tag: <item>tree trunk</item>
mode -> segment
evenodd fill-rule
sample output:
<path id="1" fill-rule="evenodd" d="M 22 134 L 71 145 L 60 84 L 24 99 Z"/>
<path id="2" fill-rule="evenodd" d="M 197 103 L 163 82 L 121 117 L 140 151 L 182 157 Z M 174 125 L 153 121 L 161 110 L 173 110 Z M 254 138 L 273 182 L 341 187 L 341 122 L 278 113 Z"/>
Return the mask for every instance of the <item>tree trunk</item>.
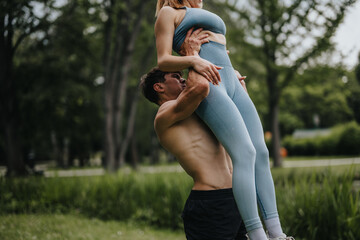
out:
<path id="1" fill-rule="evenodd" d="M 7 125 L 6 123 L 5 126 L 5 149 L 7 168 L 6 176 L 23 176 L 28 174 L 25 165 L 23 158 L 22 159 L 21 148 L 19 142 L 18 134 L 17 130 L 18 126 L 15 123 L 14 119 L 8 119 Z"/>
<path id="2" fill-rule="evenodd" d="M 137 149 L 136 143 L 136 139 L 135 130 L 134 133 L 131 139 L 131 166 L 135 169 L 137 169 L 139 160 L 139 155 Z"/>
<path id="3" fill-rule="evenodd" d="M 149 1 L 125 1 L 125 6 L 121 6 L 116 7 L 116 1 L 110 0 L 105 2 L 108 19 L 105 25 L 105 38 L 104 55 L 103 59 L 104 63 L 105 91 L 104 103 L 105 107 L 105 155 L 106 167 L 108 171 L 113 172 L 124 163 L 124 157 L 128 144 L 125 149 L 123 146 L 123 131 L 122 133 L 126 104 L 126 100 L 127 88 L 130 76 L 130 71 L 132 68 L 132 60 L 135 48 L 135 42 L 140 32 L 143 20 L 146 15 L 145 11 Z M 128 11 L 125 9 L 136 9 L 136 11 Z M 116 18 L 116 21 L 112 21 Z"/>
<path id="4" fill-rule="evenodd" d="M 115 159 L 115 144 L 113 134 L 114 136 L 113 129 L 114 129 L 113 125 L 113 121 L 114 115 L 112 105 L 112 93 L 110 88 L 106 86 L 105 87 L 105 147 L 104 145 L 105 153 L 105 157 L 106 167 L 107 171 L 112 172 L 114 171 Z"/>
<path id="5" fill-rule="evenodd" d="M 105 25 L 104 57 L 105 83 L 105 136 L 105 160 L 108 171 L 114 171 L 124 163 L 124 157 L 129 146 L 129 142 L 124 142 L 123 129 L 123 125 L 126 107 L 126 100 L 127 88 L 130 76 L 130 72 L 132 68 L 132 60 L 135 48 L 135 43 L 140 31 L 142 21 L 147 14 L 145 14 L 146 7 L 150 1 L 138 1 L 134 2 L 128 1 L 125 2 L 126 7 L 123 6 L 116 9 L 116 1 L 110 0 L 105 2 L 108 19 Z M 135 13 L 136 17 L 124 9 L 136 9 Z M 114 15 L 116 15 L 116 21 L 113 23 Z M 130 141 L 131 136 L 127 138 Z M 116 35 L 111 34 L 114 32 Z M 133 131 L 130 129 L 130 133 Z"/>
<path id="6" fill-rule="evenodd" d="M 53 151 L 53 157 L 56 162 L 57 166 L 59 167 L 63 167 L 64 165 L 62 161 L 63 160 L 61 156 L 60 151 L 59 145 L 57 139 L 56 133 L 53 130 L 51 133 L 51 140 Z"/>
<path id="7" fill-rule="evenodd" d="M 268 63 L 267 68 L 268 75 L 267 76 L 267 83 L 269 91 L 269 106 L 270 126 L 270 130 L 272 134 L 271 149 L 271 155 L 274 162 L 273 167 L 282 167 L 282 159 L 280 153 L 281 140 L 280 136 L 279 119 L 279 106 L 280 90 L 277 86 L 278 80 L 278 72 L 272 67 L 275 63 L 275 58 L 273 55 L 273 62 Z"/>
<path id="8" fill-rule="evenodd" d="M 108 16 L 108 20 L 105 22 L 104 45 L 103 63 L 105 83 L 104 86 L 104 101 L 105 117 L 104 130 L 105 134 L 104 141 L 104 165 L 109 172 L 114 171 L 115 159 L 115 144 L 113 134 L 113 128 L 114 130 L 113 121 L 114 117 L 113 108 L 113 103 L 114 95 L 113 97 L 114 80 L 112 76 L 112 59 L 111 55 L 112 49 L 112 30 L 113 24 L 112 17 L 115 1 L 111 0 L 104 3 L 109 5 L 106 8 L 106 12 Z"/>
<path id="9" fill-rule="evenodd" d="M 26 175 L 27 173 L 25 165 L 22 156 L 20 140 L 18 131 L 19 115 L 16 97 L 16 87 L 14 79 L 12 77 L 12 70 L 14 50 L 12 46 L 12 38 L 13 32 L 10 26 L 8 30 L 8 34 L 6 38 L 4 36 L 5 27 L 4 16 L 0 16 L 0 29 L 1 27 L 0 36 L 0 89 L 0 99 L 1 131 L 4 135 L 5 159 L 7 167 L 7 176 L 11 176 Z M 8 21 L 12 21 L 11 17 Z"/>
<path id="10" fill-rule="evenodd" d="M 275 98 L 274 100 L 270 101 L 270 107 L 269 105 L 270 113 L 270 120 L 272 136 L 271 146 L 271 150 L 274 163 L 273 166 L 276 167 L 281 167 L 282 165 L 282 158 L 280 154 L 281 140 L 279 126 L 279 118 L 278 120 L 279 113 L 279 109 L 278 102 Z"/>
<path id="11" fill-rule="evenodd" d="M 150 160 L 151 164 L 155 164 L 159 162 L 159 145 L 158 140 L 156 134 L 152 134 L 151 141 L 152 148 L 151 149 L 151 158 Z"/>
<path id="12" fill-rule="evenodd" d="M 123 122 L 125 112 L 127 88 L 129 80 L 129 75 L 132 65 L 132 61 L 135 47 L 135 43 L 141 29 L 141 23 L 145 16 L 145 11 L 146 1 L 140 5 L 138 16 L 135 22 L 132 31 L 128 32 L 132 34 L 129 36 L 124 36 L 123 43 L 126 44 L 124 53 L 125 56 L 122 58 L 121 65 L 119 65 L 117 69 L 121 69 L 116 91 L 115 96 L 116 96 L 115 105 L 115 120 L 114 118 L 115 128 L 116 156 L 116 167 L 121 167 L 124 162 L 124 155 L 123 151 L 126 151 L 127 145 L 125 149 L 123 146 L 123 136 L 122 132 Z"/>
<path id="13" fill-rule="evenodd" d="M 119 167 L 121 167 L 123 166 L 125 162 L 125 158 L 128 148 L 130 141 L 135 138 L 133 138 L 134 134 L 134 127 L 136 118 L 137 102 L 138 104 L 139 95 L 139 91 L 136 91 L 136 93 L 134 95 L 132 102 L 130 113 L 128 120 L 127 129 L 126 135 L 122 145 L 121 144 L 120 158 L 119 163 Z"/>
<path id="14" fill-rule="evenodd" d="M 64 137 L 63 142 L 63 146 L 62 157 L 64 165 L 64 168 L 68 168 L 70 165 L 69 156 L 70 158 L 69 144 L 70 146 L 70 139 L 68 137 Z"/>

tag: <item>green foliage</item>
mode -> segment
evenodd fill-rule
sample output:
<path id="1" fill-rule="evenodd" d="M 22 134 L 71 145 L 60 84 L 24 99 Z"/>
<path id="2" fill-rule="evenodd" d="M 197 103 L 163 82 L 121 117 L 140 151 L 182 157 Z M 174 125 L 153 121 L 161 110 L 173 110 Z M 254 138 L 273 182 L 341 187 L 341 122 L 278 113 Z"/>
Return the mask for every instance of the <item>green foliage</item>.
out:
<path id="1" fill-rule="evenodd" d="M 131 220 L 161 227 L 176 229 L 182 229 L 181 212 L 190 191 L 192 183 L 191 179 L 184 173 L 132 174 L 109 175 L 98 177 L 68 178 L 54 178 L 0 179 L 0 214 L 23 213 L 58 213 L 79 212 L 86 216 L 110 220 Z M 354 179 L 360 177 L 355 172 L 339 173 L 335 174 L 328 170 L 316 172 L 295 171 L 285 172 L 277 171 L 274 175 L 280 217 L 286 232 L 300 239 L 353 240 L 360 238 L 360 232 L 358 228 L 360 221 L 360 193 L 353 183 Z"/>
<path id="2" fill-rule="evenodd" d="M 354 119 L 351 107 L 347 100 L 351 94 L 353 88 L 354 77 L 342 67 L 332 67 L 325 65 L 318 65 L 315 67 L 309 68 L 302 73 L 295 76 L 295 80 L 288 88 L 284 90 L 280 104 L 281 113 L 280 114 L 280 125 L 283 135 L 291 134 L 295 129 L 302 128 L 312 128 L 317 127 L 326 128 L 331 127 L 337 124 L 349 122 Z M 314 123 L 314 117 L 316 114 L 320 119 L 318 127 Z"/>
<path id="3" fill-rule="evenodd" d="M 94 17 L 88 10 L 94 6 L 86 1 L 68 1 L 65 5 L 50 11 L 57 14 L 50 26 L 32 37 L 24 40 L 15 57 L 14 70 L 14 77 L 18 83 L 17 97 L 20 110 L 20 131 L 24 153 L 34 152 L 37 160 L 56 158 L 53 154 L 55 143 L 51 139 L 52 134 L 56 140 L 58 149 L 63 149 L 63 142 L 65 138 L 69 139 L 71 159 L 76 157 L 82 159 L 101 148 L 102 134 L 102 89 L 93 82 L 101 72 L 101 51 L 99 33 L 86 31 L 91 27 L 96 27 Z"/>
<path id="4" fill-rule="evenodd" d="M 151 175 L 147 174 L 141 175 L 132 174 L 128 175 L 106 176 L 101 177 L 85 178 L 53 178 L 49 179 L 39 178 L 13 179 L 1 179 L 0 182 L 0 213 L 67 213 L 73 211 L 79 211 L 85 215 L 105 219 L 126 220 L 130 218 L 139 221 L 143 221 L 154 225 L 171 228 L 181 228 L 181 219 L 179 214 L 188 195 L 191 185 L 191 180 L 187 175 L 181 174 L 171 174 Z"/>
<path id="5" fill-rule="evenodd" d="M 311 138 L 296 139 L 291 136 L 288 136 L 283 139 L 283 145 L 288 151 L 289 155 L 296 156 L 329 155 L 356 155 L 360 154 L 360 126 L 355 122 L 351 122 L 343 125 L 339 125 L 333 128 L 331 134 L 328 136 L 322 136 Z"/>
<path id="6" fill-rule="evenodd" d="M 314 174 L 300 175 L 293 172 L 293 180 L 279 181 L 277 185 L 281 182 L 282 187 L 277 187 L 277 197 L 281 220 L 285 226 L 286 232 L 290 233 L 298 239 L 304 239 L 351 240 L 359 239 L 360 235 L 359 227 L 360 221 L 360 206 L 359 189 L 353 188 L 353 174 L 350 173 L 340 176 L 331 175 L 331 171 L 325 171 L 320 174 Z"/>
<path id="7" fill-rule="evenodd" d="M 358 63 L 356 67 L 355 68 L 355 72 L 356 78 L 359 84 L 360 84 L 360 52 L 358 58 Z"/>

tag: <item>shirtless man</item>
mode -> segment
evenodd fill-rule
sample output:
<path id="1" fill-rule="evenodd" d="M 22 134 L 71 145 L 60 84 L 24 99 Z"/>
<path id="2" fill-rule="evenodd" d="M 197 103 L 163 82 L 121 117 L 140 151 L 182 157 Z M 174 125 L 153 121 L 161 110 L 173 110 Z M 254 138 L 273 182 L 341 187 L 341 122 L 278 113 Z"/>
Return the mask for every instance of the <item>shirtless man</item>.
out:
<path id="1" fill-rule="evenodd" d="M 185 234 L 188 240 L 239 240 L 246 239 L 246 231 L 237 208 L 232 192 L 232 163 L 227 153 L 208 127 L 197 116 L 194 112 L 200 103 L 209 94 L 209 84 L 207 80 L 193 70 L 189 69 L 188 80 L 183 79 L 180 72 L 165 73 L 155 68 L 142 78 L 140 85 L 145 97 L 160 106 L 154 121 L 155 130 L 162 146 L 176 157 L 183 168 L 193 179 L 194 185 L 185 206 L 182 216 L 184 223 Z M 197 55 L 202 43 L 208 39 L 200 34 L 201 30 L 197 30 L 191 36 L 190 31 L 184 43 L 184 55 Z M 244 79 L 237 72 L 240 82 Z"/>

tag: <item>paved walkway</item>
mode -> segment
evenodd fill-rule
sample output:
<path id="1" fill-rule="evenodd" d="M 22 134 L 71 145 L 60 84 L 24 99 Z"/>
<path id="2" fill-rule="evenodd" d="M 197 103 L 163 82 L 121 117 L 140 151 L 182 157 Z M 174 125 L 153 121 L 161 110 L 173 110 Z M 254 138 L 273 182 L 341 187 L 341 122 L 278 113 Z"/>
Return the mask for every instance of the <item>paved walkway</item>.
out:
<path id="1" fill-rule="evenodd" d="M 360 157 L 355 158 L 332 159 L 316 160 L 303 160 L 283 161 L 283 168 L 311 167 L 332 166 L 360 164 Z M 86 176 L 100 176 L 105 174 L 107 172 L 102 168 L 87 169 L 67 170 L 46 170 L 46 167 L 43 166 L 37 169 L 44 171 L 44 177 L 63 177 Z M 173 172 L 185 172 L 179 165 L 174 165 L 172 166 L 143 166 L 139 167 L 139 172 L 146 173 Z M 129 173 L 132 171 L 128 166 L 120 170 L 125 173 Z M 0 167 L 0 176 L 4 175 L 6 170 L 4 167 Z"/>
<path id="2" fill-rule="evenodd" d="M 305 167 L 312 167 L 331 166 L 349 165 L 356 164 L 360 164 L 360 157 L 356 158 L 352 158 L 334 159 L 314 160 L 310 160 L 286 161 L 283 162 L 283 167 L 286 168 Z"/>

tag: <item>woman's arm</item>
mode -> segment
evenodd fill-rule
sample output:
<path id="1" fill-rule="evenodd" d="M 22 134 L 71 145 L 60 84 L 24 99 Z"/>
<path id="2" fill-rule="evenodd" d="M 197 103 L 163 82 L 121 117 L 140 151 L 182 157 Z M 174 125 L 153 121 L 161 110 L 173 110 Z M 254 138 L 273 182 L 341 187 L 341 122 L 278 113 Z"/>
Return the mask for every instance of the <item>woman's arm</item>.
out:
<path id="1" fill-rule="evenodd" d="M 173 35 L 174 37 L 175 28 L 176 10 L 170 7 L 164 7 L 160 10 L 155 26 L 156 45 L 157 49 L 158 63 L 159 68 L 163 71 L 179 71 L 188 68 L 192 67 L 209 81 L 213 81 L 214 78 L 216 81 L 220 81 L 220 75 L 217 69 L 221 69 L 208 61 L 197 56 L 173 56 L 172 53 Z"/>

